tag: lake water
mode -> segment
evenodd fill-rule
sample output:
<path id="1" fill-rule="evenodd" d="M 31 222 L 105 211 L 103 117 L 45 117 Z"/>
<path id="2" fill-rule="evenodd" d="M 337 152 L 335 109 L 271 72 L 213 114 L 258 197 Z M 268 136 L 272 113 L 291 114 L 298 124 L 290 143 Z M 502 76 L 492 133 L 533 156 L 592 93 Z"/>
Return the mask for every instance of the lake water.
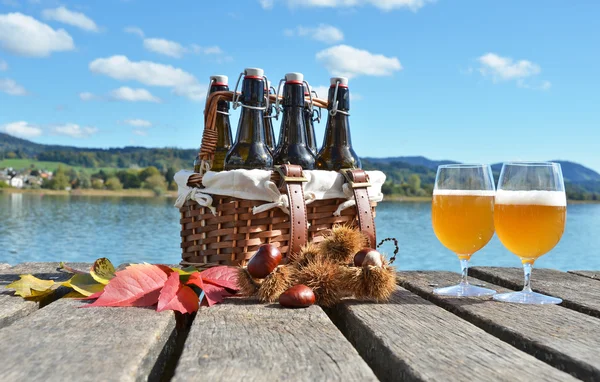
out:
<path id="1" fill-rule="evenodd" d="M 129 262 L 178 263 L 180 259 L 179 212 L 173 205 L 175 199 L 68 196 L 53 196 L 37 194 L 10 194 L 0 193 L 0 262 L 13 264 L 29 261 L 91 262 L 100 257 L 109 257 L 114 264 Z M 401 270 L 443 270 L 458 271 L 458 259 L 438 242 L 431 228 L 430 202 L 404 203 L 384 202 L 378 206 L 376 222 L 379 238 L 394 237 L 399 241 L 400 251 L 395 264 Z M 600 204 L 577 204 L 568 206 L 567 226 L 564 236 L 556 248 L 536 262 L 536 267 L 548 267 L 563 270 L 600 270 Z M 471 262 L 472 266 L 521 266 L 518 258 L 507 251 L 495 236 L 486 247 L 474 255 Z M 381 250 L 388 253 L 393 250 L 391 245 Z"/>

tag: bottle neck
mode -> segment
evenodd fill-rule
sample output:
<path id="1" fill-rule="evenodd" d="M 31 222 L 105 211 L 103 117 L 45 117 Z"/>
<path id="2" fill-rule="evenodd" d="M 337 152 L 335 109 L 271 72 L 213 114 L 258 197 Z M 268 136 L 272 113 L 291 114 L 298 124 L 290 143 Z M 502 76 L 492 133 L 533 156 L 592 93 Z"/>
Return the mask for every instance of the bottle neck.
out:
<path id="1" fill-rule="evenodd" d="M 284 109 L 280 135 L 280 145 L 295 144 L 306 144 L 306 139 L 304 107 L 304 88 L 302 84 L 290 83 L 286 83 L 284 87 L 282 105 Z"/>
<path id="2" fill-rule="evenodd" d="M 265 141 L 264 130 L 264 110 L 245 107 L 242 106 L 237 135 L 236 142 L 241 143 L 253 143 Z M 264 88 L 264 79 L 252 77 L 245 77 L 242 86 L 241 102 L 245 105 L 260 108 L 265 107 Z"/>
<path id="3" fill-rule="evenodd" d="M 343 113 L 337 113 L 333 116 L 328 113 L 327 125 L 326 126 L 324 146 L 335 146 L 339 147 L 344 146 L 352 146 L 349 122 L 349 118 L 347 114 Z M 338 86 L 337 97 L 338 106 L 337 111 L 348 112 L 349 110 L 349 91 L 347 87 Z M 332 110 L 335 91 L 335 86 L 331 86 L 329 91 L 328 98 L 328 110 Z"/>
<path id="4" fill-rule="evenodd" d="M 256 77 L 245 77 L 242 84 L 242 92 L 240 100 L 243 104 L 256 107 L 265 107 L 265 88 L 264 79 Z"/>
<path id="5" fill-rule="evenodd" d="M 210 94 L 220 91 L 228 91 L 229 89 L 227 85 L 223 84 L 212 84 L 210 88 Z M 225 112 L 229 112 L 229 102 L 222 100 L 223 101 L 219 101 L 217 106 L 217 110 Z"/>

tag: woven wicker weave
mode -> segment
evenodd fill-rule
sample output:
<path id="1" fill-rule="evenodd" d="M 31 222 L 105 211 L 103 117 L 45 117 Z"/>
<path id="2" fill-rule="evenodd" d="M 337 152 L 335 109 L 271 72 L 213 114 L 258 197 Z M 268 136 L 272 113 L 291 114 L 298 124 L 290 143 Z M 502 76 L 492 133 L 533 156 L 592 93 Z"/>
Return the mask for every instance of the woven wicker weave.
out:
<path id="1" fill-rule="evenodd" d="M 282 254 L 287 255 L 290 227 L 289 216 L 277 208 L 253 215 L 252 208 L 269 202 L 240 199 L 228 196 L 212 195 L 216 214 L 192 200 L 187 201 L 180 210 L 181 215 L 182 265 L 190 265 L 203 269 L 218 265 L 245 265 L 261 244 L 270 243 L 281 248 Z M 308 235 L 310 241 L 318 242 L 323 234 L 337 224 L 344 224 L 356 226 L 356 208 L 346 208 L 339 217 L 332 214 L 345 199 L 326 199 L 315 201 L 307 205 Z M 200 154 L 202 160 L 210 166 L 213 158 L 216 141 L 214 118 L 218 100 L 231 100 L 233 92 L 217 92 L 210 95 L 207 100 L 205 126 Z M 202 174 L 193 174 L 188 181 L 189 186 L 201 188 Z M 326 107 L 327 103 L 321 100 L 315 100 L 315 104 Z M 274 172 L 272 180 L 276 182 L 279 174 Z M 374 215 L 376 203 L 372 201 L 371 205 Z"/>

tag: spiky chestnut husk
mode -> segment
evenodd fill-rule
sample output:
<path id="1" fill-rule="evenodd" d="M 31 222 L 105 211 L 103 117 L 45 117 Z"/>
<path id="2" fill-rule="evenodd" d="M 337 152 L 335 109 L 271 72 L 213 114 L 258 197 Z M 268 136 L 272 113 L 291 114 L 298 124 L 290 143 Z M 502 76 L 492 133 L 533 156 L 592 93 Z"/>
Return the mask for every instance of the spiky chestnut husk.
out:
<path id="1" fill-rule="evenodd" d="M 310 261 L 315 260 L 318 258 L 322 257 L 321 249 L 319 245 L 311 242 L 303 246 L 299 252 L 289 255 L 289 264 L 295 265 L 299 267 L 304 266 Z"/>
<path id="2" fill-rule="evenodd" d="M 270 275 L 265 278 L 258 289 L 257 296 L 261 302 L 275 302 L 279 299 L 280 295 L 292 286 L 294 279 L 295 267 L 291 265 L 284 265 L 276 268 Z"/>
<path id="3" fill-rule="evenodd" d="M 342 284 L 345 289 L 349 291 L 358 299 L 367 299 L 379 302 L 387 301 L 396 289 L 396 272 L 393 266 L 384 265 L 383 267 L 366 266 L 362 267 L 349 267 L 341 274 Z"/>
<path id="4" fill-rule="evenodd" d="M 346 225 L 339 225 L 332 228 L 331 233 L 327 234 L 322 242 L 319 244 L 320 250 L 324 257 L 340 264 L 351 264 L 353 261 L 354 255 L 361 249 L 367 246 L 367 240 L 366 236 L 356 229 Z"/>
<path id="5" fill-rule="evenodd" d="M 303 284 L 312 289 L 316 297 L 316 304 L 327 307 L 332 306 L 339 302 L 341 298 L 345 295 L 340 278 L 340 272 L 343 267 L 336 263 L 325 259 L 317 259 L 308 261 L 305 265 L 298 269 L 295 276 L 295 284 Z"/>
<path id="6" fill-rule="evenodd" d="M 245 296 L 255 296 L 261 284 L 261 280 L 258 280 L 251 277 L 246 268 L 241 268 L 237 268 L 237 274 L 238 286 L 240 290 L 239 293 Z"/>

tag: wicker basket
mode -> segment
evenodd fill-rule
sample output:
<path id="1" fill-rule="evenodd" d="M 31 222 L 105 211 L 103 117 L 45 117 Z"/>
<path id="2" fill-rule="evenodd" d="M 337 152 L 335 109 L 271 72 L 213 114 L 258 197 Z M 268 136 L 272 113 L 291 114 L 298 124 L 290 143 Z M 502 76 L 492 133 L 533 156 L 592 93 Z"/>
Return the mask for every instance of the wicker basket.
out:
<path id="1" fill-rule="evenodd" d="M 181 238 L 182 258 L 181 265 L 192 266 L 203 269 L 218 265 L 245 265 L 261 244 L 269 243 L 279 247 L 285 257 L 290 245 L 290 216 L 277 208 L 253 215 L 253 208 L 269 202 L 239 199 L 230 196 L 212 195 L 213 199 L 212 205 L 216 210 L 216 216 L 209 208 L 201 206 L 193 200 L 189 200 L 180 208 L 181 218 Z M 321 236 L 335 225 L 342 224 L 357 226 L 357 208 L 346 208 L 339 217 L 332 214 L 345 199 L 326 199 L 314 201 L 306 206 L 306 215 L 309 226 L 307 236 L 309 241 L 318 242 Z M 208 96 L 205 117 L 205 126 L 200 153 L 203 170 L 209 169 L 213 159 L 216 142 L 216 132 L 215 128 L 216 106 L 219 100 L 232 100 L 233 92 L 216 92 Z M 188 181 L 188 186 L 202 188 L 202 174 L 193 174 Z M 315 99 L 315 104 L 327 108 L 327 102 Z M 274 171 L 272 177 L 275 182 L 279 182 L 279 174 Z M 370 202 L 371 209 L 374 217 L 376 202 Z"/>

